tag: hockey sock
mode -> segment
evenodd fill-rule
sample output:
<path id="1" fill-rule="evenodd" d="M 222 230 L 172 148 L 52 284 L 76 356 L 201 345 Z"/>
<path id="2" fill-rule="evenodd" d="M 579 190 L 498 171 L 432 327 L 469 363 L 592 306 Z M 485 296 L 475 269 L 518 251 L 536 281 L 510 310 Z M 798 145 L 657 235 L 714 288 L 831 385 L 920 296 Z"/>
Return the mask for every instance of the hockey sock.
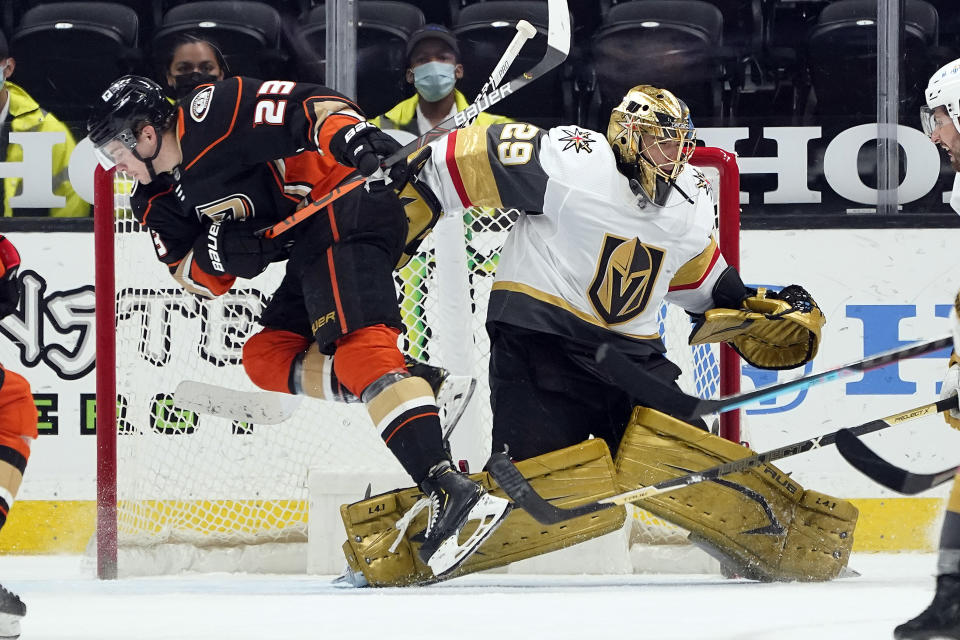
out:
<path id="1" fill-rule="evenodd" d="M 388 447 L 417 485 L 421 483 L 432 466 L 447 457 L 442 441 L 441 425 L 432 390 L 427 382 L 421 378 L 412 377 L 405 373 L 394 372 L 387 374 L 372 385 L 364 395 L 368 411 Z M 378 385 L 381 380 L 386 384 Z"/>
<path id="2" fill-rule="evenodd" d="M 960 574 L 960 483 L 955 479 L 948 499 L 947 508 L 941 530 L 939 543 L 938 574 Z"/>

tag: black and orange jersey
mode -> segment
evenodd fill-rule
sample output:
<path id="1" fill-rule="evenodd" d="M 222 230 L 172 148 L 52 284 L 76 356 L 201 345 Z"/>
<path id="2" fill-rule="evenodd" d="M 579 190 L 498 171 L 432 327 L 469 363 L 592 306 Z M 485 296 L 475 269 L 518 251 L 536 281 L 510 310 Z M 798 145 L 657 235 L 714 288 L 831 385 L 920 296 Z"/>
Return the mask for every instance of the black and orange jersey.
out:
<path id="1" fill-rule="evenodd" d="M 233 282 L 232 276 L 252 277 L 255 273 L 230 273 L 230 256 L 213 255 L 212 225 L 248 225 L 250 234 L 289 216 L 309 193 L 327 193 L 354 170 L 336 163 L 329 151 L 329 141 L 334 132 L 363 118 L 358 107 L 346 97 L 324 86 L 281 80 L 264 81 L 242 77 L 234 77 L 212 84 L 200 86 L 178 106 L 176 132 L 183 160 L 170 174 L 161 174 L 153 183 L 136 187 L 131 199 L 136 219 L 151 231 L 158 258 L 169 266 L 174 276 L 188 289 L 206 296 L 222 294 Z"/>

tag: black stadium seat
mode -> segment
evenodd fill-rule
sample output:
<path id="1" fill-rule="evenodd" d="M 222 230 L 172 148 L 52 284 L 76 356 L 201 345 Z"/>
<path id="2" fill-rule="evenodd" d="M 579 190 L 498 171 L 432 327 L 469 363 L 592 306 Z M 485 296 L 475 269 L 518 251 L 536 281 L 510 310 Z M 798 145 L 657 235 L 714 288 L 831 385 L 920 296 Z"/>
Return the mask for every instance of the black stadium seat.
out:
<path id="1" fill-rule="evenodd" d="M 406 42 L 409 34 L 425 23 L 425 17 L 418 8 L 408 3 L 388 0 L 361 0 L 358 5 L 356 100 L 368 116 L 380 115 L 411 93 L 410 85 L 405 82 L 406 56 Z M 321 4 L 314 7 L 300 19 L 294 32 L 297 70 L 299 79 L 321 83 L 325 83 L 326 33 L 326 6 Z"/>
<path id="2" fill-rule="evenodd" d="M 534 66 L 546 53 L 548 18 L 547 3 L 534 0 L 503 0 L 469 5 L 460 11 L 453 28 L 459 42 L 465 75 L 458 85 L 469 100 L 473 100 L 515 35 L 517 22 L 522 19 L 527 20 L 537 29 L 537 35 L 525 44 L 504 79 L 509 79 Z M 573 101 L 565 77 L 569 65 L 562 65 L 546 74 L 534 84 L 496 104 L 492 112 L 544 126 L 550 126 L 571 122 L 573 117 Z"/>
<path id="3" fill-rule="evenodd" d="M 816 113 L 822 116 L 854 116 L 875 117 L 877 108 L 877 4 L 876 0 L 839 0 L 824 7 L 809 34 L 805 52 L 817 104 Z M 901 21 L 903 32 L 900 54 L 900 115 L 912 123 L 915 119 L 927 80 L 935 69 L 928 50 L 937 43 L 938 15 L 933 6 L 923 0 L 905 0 Z"/>
<path id="4" fill-rule="evenodd" d="M 599 99 L 591 126 L 604 125 L 609 112 L 633 85 L 647 84 L 668 88 L 689 105 L 694 122 L 711 116 L 718 117 L 722 114 L 721 85 L 724 52 L 722 46 L 723 15 L 713 4 L 697 0 L 641 0 L 614 5 L 608 12 L 593 38 L 592 61 L 596 75 L 596 89 Z"/>
<path id="5" fill-rule="evenodd" d="M 102 91 L 116 78 L 138 70 L 143 58 L 137 48 L 139 20 L 134 10 L 126 6 L 102 2 L 66 2 L 40 5 L 28 10 L 22 17 L 10 40 L 11 55 L 17 59 L 15 81 L 22 86 L 46 109 L 68 123 L 79 133 L 92 105 L 97 102 Z"/>
<path id="6" fill-rule="evenodd" d="M 161 13 L 161 5 L 160 0 L 107 0 L 112 4 L 119 4 L 129 7 L 135 11 L 139 20 L 139 42 L 143 47 L 148 44 L 156 27 L 160 23 Z M 14 7 L 14 12 L 18 20 L 23 13 L 35 6 L 57 2 L 70 2 L 78 0 L 6 0 L 8 4 Z"/>
<path id="7" fill-rule="evenodd" d="M 169 49 L 171 41 L 184 32 L 195 32 L 206 34 L 218 43 L 232 74 L 264 78 L 286 77 L 286 54 L 281 48 L 281 19 L 279 13 L 269 5 L 248 0 L 205 0 L 175 6 L 164 14 L 162 24 L 157 30 L 153 39 L 153 51 L 164 51 Z"/>

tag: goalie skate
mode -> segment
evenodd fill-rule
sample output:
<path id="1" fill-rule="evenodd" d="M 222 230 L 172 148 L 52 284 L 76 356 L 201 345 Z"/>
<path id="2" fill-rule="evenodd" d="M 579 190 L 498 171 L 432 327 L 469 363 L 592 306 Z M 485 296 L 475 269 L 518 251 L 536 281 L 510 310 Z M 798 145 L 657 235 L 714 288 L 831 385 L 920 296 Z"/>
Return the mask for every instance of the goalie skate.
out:
<path id="1" fill-rule="evenodd" d="M 431 509 L 424 541 L 419 551 L 420 559 L 428 565 L 438 578 L 454 570 L 473 553 L 493 533 L 509 512 L 512 506 L 507 500 L 490 495 L 478 484 L 465 475 L 454 470 L 447 460 L 433 468 L 421 486 L 426 496 L 411 511 L 418 511 L 418 505 L 426 504 Z M 478 521 L 477 527 L 463 542 L 459 542 L 461 530 L 471 521 Z"/>
<path id="2" fill-rule="evenodd" d="M 26 607 L 19 597 L 1 586 L 0 587 L 0 640 L 13 640 L 19 638 L 21 633 L 20 624 L 20 620 L 26 615 Z"/>

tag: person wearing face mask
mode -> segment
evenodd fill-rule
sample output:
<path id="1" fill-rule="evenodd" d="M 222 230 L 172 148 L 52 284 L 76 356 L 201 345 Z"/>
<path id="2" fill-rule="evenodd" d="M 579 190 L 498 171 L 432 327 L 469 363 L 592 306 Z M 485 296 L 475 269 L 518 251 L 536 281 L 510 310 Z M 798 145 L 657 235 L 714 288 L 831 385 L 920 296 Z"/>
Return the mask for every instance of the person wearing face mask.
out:
<path id="1" fill-rule="evenodd" d="M 12 199 L 23 192 L 22 178 L 17 176 L 0 177 L 0 191 L 3 195 L 3 217 L 30 216 L 81 217 L 90 215 L 90 207 L 74 190 L 69 181 L 68 168 L 70 157 L 76 144 L 73 136 L 68 127 L 52 114 L 46 111 L 21 87 L 9 80 L 16 68 L 16 59 L 10 55 L 5 36 L 0 32 L 0 162 L 19 163 L 23 161 L 23 147 L 19 144 L 10 143 L 10 133 L 49 132 L 63 133 L 65 139 L 52 147 L 51 179 L 53 195 L 65 197 L 64 206 L 54 208 L 18 207 L 12 205 Z"/>
<path id="2" fill-rule="evenodd" d="M 229 69 L 218 46 L 212 40 L 190 33 L 180 35 L 173 41 L 163 62 L 161 72 L 165 79 L 168 94 L 178 100 L 190 95 L 198 85 L 212 83 L 223 79 L 229 75 Z"/>
<path id="3" fill-rule="evenodd" d="M 427 24 L 412 33 L 407 43 L 407 55 L 408 67 L 405 72 L 406 81 L 416 87 L 415 95 L 399 103 L 382 115 L 371 121 L 384 130 L 399 130 L 419 135 L 428 131 L 450 116 L 467 108 L 470 103 L 466 96 L 454 87 L 464 74 L 464 69 L 460 61 L 460 52 L 457 40 L 453 33 L 443 25 Z M 481 112 L 475 124 L 488 125 L 513 122 L 510 118 Z"/>
<path id="4" fill-rule="evenodd" d="M 471 100 L 454 87 L 464 74 L 458 41 L 450 30 L 440 24 L 427 24 L 412 33 L 407 42 L 407 57 L 408 67 L 405 72 L 406 82 L 413 85 L 416 91 L 412 97 L 402 101 L 382 115 L 370 120 L 403 143 L 430 130 L 447 118 L 467 108 Z M 492 272 L 496 264 L 491 252 L 478 249 L 472 242 L 472 233 L 479 219 L 488 224 L 502 213 L 489 208 L 473 207 L 462 212 L 467 244 L 467 256 L 471 282 L 479 271 Z M 404 301 L 417 300 L 424 275 L 425 265 L 417 258 L 400 272 L 405 292 Z M 510 118 L 483 111 L 478 116 L 474 124 L 485 126 L 515 122 Z M 419 307 L 412 304 L 405 309 L 408 318 L 417 317 Z M 420 331 L 417 348 L 426 349 L 427 337 Z"/>
<path id="5" fill-rule="evenodd" d="M 198 86 L 213 83 L 223 79 L 229 75 L 228 67 L 217 44 L 210 39 L 188 32 L 179 35 L 173 40 L 159 64 L 158 78 L 163 86 L 169 102 L 174 103 L 189 96 Z M 131 207 L 140 220 L 150 211 L 164 210 L 168 212 L 179 210 L 179 204 L 173 191 L 173 182 L 168 174 L 163 174 L 148 184 L 138 184 L 130 195 Z M 278 259 L 284 257 L 283 252 L 277 252 Z"/>

